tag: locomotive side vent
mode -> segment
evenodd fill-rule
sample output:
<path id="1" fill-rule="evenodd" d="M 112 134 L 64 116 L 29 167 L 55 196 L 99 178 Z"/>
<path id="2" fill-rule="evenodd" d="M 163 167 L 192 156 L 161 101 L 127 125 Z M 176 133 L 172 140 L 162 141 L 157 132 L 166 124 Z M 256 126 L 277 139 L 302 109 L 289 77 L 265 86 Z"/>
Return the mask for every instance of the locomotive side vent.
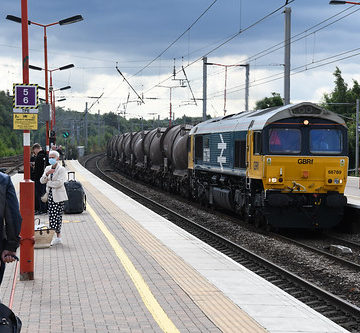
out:
<path id="1" fill-rule="evenodd" d="M 303 106 L 296 108 L 292 110 L 293 115 L 309 115 L 314 114 L 318 115 L 322 113 L 322 109 L 314 107 L 315 106 L 306 105 L 304 106 Z"/>

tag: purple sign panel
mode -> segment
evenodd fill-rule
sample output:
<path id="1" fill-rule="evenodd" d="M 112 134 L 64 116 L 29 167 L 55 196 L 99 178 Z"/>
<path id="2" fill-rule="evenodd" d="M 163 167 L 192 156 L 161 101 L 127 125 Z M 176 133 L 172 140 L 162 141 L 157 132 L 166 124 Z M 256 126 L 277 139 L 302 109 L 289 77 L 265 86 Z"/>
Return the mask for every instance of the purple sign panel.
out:
<path id="1" fill-rule="evenodd" d="M 37 108 L 38 106 L 37 86 L 35 85 L 15 85 L 14 88 L 14 108 Z"/>

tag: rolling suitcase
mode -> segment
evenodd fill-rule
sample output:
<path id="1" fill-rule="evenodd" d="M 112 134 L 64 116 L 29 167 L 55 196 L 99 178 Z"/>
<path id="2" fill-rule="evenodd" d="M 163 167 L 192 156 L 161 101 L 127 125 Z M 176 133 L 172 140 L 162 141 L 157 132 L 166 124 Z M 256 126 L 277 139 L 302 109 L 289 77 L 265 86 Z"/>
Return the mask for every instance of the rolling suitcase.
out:
<path id="1" fill-rule="evenodd" d="M 11 309 L 12 309 L 14 294 L 15 292 L 16 280 L 19 267 L 19 261 L 18 257 L 14 256 L 15 260 L 16 258 L 16 263 L 14 276 L 11 293 L 10 298 L 9 307 L 8 307 L 2 303 L 0 303 L 0 333 L 17 333 L 21 331 L 22 323 L 20 319 L 14 313 Z"/>
<path id="2" fill-rule="evenodd" d="M 85 209 L 86 211 L 86 195 L 84 190 L 80 182 L 76 181 L 75 176 L 75 172 L 70 171 L 72 172 L 68 172 L 68 181 L 64 183 L 68 198 L 68 201 L 65 202 L 64 211 L 66 214 L 77 213 L 82 213 Z M 69 178 L 72 173 L 72 179 Z"/>

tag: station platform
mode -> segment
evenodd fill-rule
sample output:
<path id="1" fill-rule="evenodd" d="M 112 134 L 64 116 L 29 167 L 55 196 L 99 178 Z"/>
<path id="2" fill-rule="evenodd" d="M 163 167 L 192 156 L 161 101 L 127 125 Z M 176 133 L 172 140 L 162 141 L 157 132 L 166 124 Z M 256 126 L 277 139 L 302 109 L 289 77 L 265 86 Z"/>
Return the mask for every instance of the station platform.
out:
<path id="1" fill-rule="evenodd" d="M 35 249 L 35 279 L 31 281 L 17 281 L 13 310 L 23 321 L 23 332 L 197 332 L 294 333 L 331 333 L 347 331 L 242 266 L 155 213 L 146 208 L 104 182 L 86 170 L 76 161 L 67 161 L 67 169 L 76 172 L 76 177 L 84 186 L 87 196 L 87 210 L 81 214 L 64 215 L 62 233 L 63 244 L 44 249 Z M 1 299 L 6 304 L 10 294 L 14 265 L 8 263 L 0 293 Z M 12 178 L 16 188 L 24 175 L 17 175 Z M 47 222 L 47 215 L 39 215 L 42 221 Z"/>
<path id="2" fill-rule="evenodd" d="M 360 208 L 360 186 L 359 177 L 351 177 L 349 176 L 347 180 L 347 184 L 345 190 L 345 194 L 347 197 L 348 204 L 355 206 L 359 206 Z"/>

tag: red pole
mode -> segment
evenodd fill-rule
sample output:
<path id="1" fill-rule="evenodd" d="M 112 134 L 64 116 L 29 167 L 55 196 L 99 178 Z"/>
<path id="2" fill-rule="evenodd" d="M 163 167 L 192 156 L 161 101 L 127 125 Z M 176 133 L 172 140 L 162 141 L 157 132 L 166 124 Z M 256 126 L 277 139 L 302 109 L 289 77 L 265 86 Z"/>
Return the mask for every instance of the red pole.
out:
<path id="1" fill-rule="evenodd" d="M 172 89 L 170 86 L 169 90 L 170 88 L 170 116 L 169 123 L 169 127 L 171 127 L 172 111 Z"/>
<path id="2" fill-rule="evenodd" d="M 227 72 L 228 66 L 225 66 L 225 78 L 224 93 L 224 117 L 226 114 L 226 98 L 227 82 Z"/>
<path id="3" fill-rule="evenodd" d="M 20 211 L 23 219 L 20 236 L 21 236 L 20 249 L 20 280 L 34 280 L 34 184 L 30 178 L 30 130 L 24 130 L 23 134 L 24 156 L 24 180 L 20 182 Z M 21 0 L 22 30 L 22 44 L 23 84 L 29 84 L 29 63 L 28 40 L 28 17 L 27 0 Z"/>
<path id="4" fill-rule="evenodd" d="M 44 26 L 44 46 L 45 74 L 45 90 L 46 100 L 46 104 L 49 105 L 49 96 L 48 77 L 48 69 L 47 50 L 47 41 L 46 26 Z M 49 120 L 46 120 L 46 152 L 49 153 Z"/>
<path id="5" fill-rule="evenodd" d="M 55 105 L 55 91 L 53 91 L 53 127 L 55 131 L 55 120 L 56 120 L 55 116 L 56 112 Z"/>
<path id="6" fill-rule="evenodd" d="M 53 107 L 53 95 L 52 78 L 52 72 L 50 69 L 49 73 L 50 71 L 50 110 L 51 118 L 50 116 L 51 120 L 51 132 L 53 129 L 53 112 L 54 114 Z"/>

